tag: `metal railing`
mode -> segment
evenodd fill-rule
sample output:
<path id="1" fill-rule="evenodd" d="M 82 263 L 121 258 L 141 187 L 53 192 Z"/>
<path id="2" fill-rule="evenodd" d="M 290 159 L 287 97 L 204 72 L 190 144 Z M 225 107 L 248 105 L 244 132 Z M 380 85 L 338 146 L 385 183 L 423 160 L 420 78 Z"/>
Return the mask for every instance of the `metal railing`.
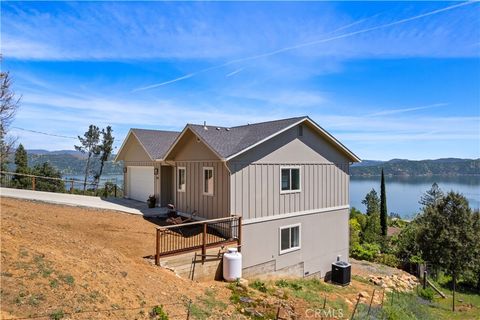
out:
<path id="1" fill-rule="evenodd" d="M 155 264 L 160 266 L 160 257 L 173 255 L 200 250 L 202 251 L 202 260 L 206 255 L 206 249 L 231 244 L 236 244 L 240 250 L 241 246 L 242 232 L 242 218 L 238 216 L 232 216 L 230 217 L 222 218 L 192 222 L 179 225 L 174 225 L 157 227 L 156 232 L 156 243 Z"/>
<path id="2" fill-rule="evenodd" d="M 100 184 L 98 184 L 87 181 L 86 186 L 86 190 L 84 190 L 84 181 L 75 179 L 71 179 L 51 177 L 4 171 L 0 171 L 0 186 L 3 187 L 21 189 L 27 189 L 35 191 L 45 191 L 61 193 L 91 194 L 109 196 L 119 197 L 123 196 L 123 192 L 122 188 L 118 187 L 116 181 L 105 181 Z"/>

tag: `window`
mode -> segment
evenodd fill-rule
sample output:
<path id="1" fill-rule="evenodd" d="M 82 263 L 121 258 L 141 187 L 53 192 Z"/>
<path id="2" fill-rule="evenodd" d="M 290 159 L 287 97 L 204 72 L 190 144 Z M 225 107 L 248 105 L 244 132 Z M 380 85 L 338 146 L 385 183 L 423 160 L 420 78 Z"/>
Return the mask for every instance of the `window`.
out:
<path id="1" fill-rule="evenodd" d="M 287 226 L 280 228 L 280 254 L 282 254 L 300 249 L 300 223 L 295 225 Z"/>
<path id="2" fill-rule="evenodd" d="M 282 168 L 281 171 L 281 193 L 295 192 L 299 192 L 300 190 L 300 168 Z"/>
<path id="3" fill-rule="evenodd" d="M 203 193 L 206 195 L 213 195 L 214 183 L 213 168 L 211 167 L 205 167 L 203 168 L 204 180 L 204 186 Z"/>
<path id="4" fill-rule="evenodd" d="M 177 172 L 177 190 L 180 192 L 185 192 L 186 190 L 186 168 L 184 167 L 178 167 Z"/>

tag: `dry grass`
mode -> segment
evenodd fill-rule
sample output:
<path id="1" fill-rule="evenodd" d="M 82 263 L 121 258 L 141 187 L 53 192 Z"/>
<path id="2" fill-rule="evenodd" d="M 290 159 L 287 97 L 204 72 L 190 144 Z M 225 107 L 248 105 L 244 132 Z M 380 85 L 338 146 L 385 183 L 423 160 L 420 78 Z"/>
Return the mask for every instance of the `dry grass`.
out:
<path id="1" fill-rule="evenodd" d="M 22 317 L 62 314 L 67 318 L 74 314 L 76 319 L 136 319 L 150 318 L 149 311 L 156 305 L 164 305 L 164 309 L 175 319 L 186 312 L 185 301 L 203 296 L 205 291 L 213 283 L 197 283 L 179 278 L 171 272 L 152 265 L 142 258 L 153 253 L 155 242 L 154 224 L 145 220 L 141 217 L 109 211 L 79 208 L 12 199 L 1 197 L 1 306 L 2 318 L 8 319 L 9 316 Z M 223 290 L 227 296 L 229 291 L 220 285 L 216 290 L 221 294 Z"/>

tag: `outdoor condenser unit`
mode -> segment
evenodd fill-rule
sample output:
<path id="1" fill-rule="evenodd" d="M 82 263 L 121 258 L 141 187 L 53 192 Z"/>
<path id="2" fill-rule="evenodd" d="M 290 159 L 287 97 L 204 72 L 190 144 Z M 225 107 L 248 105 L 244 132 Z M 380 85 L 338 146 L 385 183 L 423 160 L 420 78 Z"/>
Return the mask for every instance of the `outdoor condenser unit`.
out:
<path id="1" fill-rule="evenodd" d="M 331 278 L 332 282 L 340 285 L 344 286 L 349 284 L 351 280 L 351 264 L 348 263 L 344 261 L 340 261 L 340 257 L 337 257 L 337 261 L 333 263 L 332 262 Z"/>

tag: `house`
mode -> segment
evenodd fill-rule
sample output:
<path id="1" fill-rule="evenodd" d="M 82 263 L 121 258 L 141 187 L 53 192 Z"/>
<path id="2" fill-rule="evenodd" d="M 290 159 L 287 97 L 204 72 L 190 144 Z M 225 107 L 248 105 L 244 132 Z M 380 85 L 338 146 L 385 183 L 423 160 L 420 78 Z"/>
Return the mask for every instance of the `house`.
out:
<path id="1" fill-rule="evenodd" d="M 187 124 L 181 132 L 134 129 L 130 130 L 116 158 L 125 162 L 124 183 L 126 197 L 143 201 L 151 194 L 155 194 L 159 207 L 173 202 L 179 211 L 187 213 L 196 210 L 200 218 L 209 219 L 240 215 L 243 221 L 242 247 L 244 274 L 250 275 L 274 272 L 301 276 L 318 275 L 322 277 L 330 270 L 332 262 L 340 255 L 344 260 L 348 259 L 349 245 L 349 163 L 361 161 L 358 157 L 311 119 L 306 116 L 232 127 Z"/>

